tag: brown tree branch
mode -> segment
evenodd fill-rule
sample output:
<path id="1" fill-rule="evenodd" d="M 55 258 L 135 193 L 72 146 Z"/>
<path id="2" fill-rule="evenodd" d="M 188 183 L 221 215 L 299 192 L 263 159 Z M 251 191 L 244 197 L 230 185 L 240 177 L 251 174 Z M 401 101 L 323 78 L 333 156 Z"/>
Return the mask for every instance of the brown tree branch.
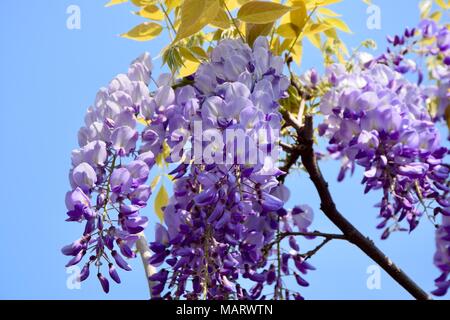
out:
<path id="1" fill-rule="evenodd" d="M 284 114 L 285 121 L 294 127 L 298 134 L 297 144 L 292 152 L 300 156 L 302 163 L 309 175 L 319 195 L 321 202 L 321 209 L 324 213 L 341 231 L 347 240 L 355 245 L 387 272 L 391 277 L 414 297 L 419 300 L 426 300 L 430 299 L 429 295 L 422 289 L 397 266 L 375 245 L 373 241 L 366 237 L 347 220 L 337 209 L 331 194 L 328 188 L 328 184 L 324 178 L 318 165 L 316 156 L 313 147 L 313 121 L 312 116 L 305 116 L 305 126 L 301 127 L 289 117 Z"/>

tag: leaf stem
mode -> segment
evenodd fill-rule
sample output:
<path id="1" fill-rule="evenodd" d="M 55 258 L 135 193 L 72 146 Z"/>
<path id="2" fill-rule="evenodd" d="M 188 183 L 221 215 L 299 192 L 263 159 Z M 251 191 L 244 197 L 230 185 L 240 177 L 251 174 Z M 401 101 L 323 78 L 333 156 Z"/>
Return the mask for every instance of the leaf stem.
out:
<path id="1" fill-rule="evenodd" d="M 244 43 L 246 42 L 244 37 L 236 23 L 236 22 L 231 13 L 229 9 L 224 0 L 222 0 L 222 2 L 228 15 L 232 22 L 236 30 L 240 36 L 241 38 Z"/>

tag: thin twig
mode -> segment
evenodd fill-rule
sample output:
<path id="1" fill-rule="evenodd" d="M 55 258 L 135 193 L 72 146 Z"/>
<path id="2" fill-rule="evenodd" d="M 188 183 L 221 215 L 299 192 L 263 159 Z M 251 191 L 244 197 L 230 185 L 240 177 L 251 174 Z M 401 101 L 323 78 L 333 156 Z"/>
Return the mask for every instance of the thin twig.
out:
<path id="1" fill-rule="evenodd" d="M 235 28 L 244 43 L 246 42 L 245 39 L 236 23 L 236 22 L 231 13 L 231 12 L 225 2 L 226 1 L 222 1 L 223 4 L 225 9 Z"/>

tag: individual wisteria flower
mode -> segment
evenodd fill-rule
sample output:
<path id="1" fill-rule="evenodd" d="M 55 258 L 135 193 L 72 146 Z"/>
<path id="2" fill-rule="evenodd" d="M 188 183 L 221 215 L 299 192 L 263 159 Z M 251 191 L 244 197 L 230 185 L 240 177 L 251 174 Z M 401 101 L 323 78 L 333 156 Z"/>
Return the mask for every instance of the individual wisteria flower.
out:
<path id="1" fill-rule="evenodd" d="M 320 109 L 324 117 L 324 122 L 320 125 L 319 132 L 329 138 L 328 150 L 334 158 L 342 159 L 342 167 L 338 179 L 342 181 L 347 171 L 354 171 L 356 164 L 364 169 L 365 193 L 371 190 L 382 190 L 383 196 L 379 203 L 381 223 L 377 227 L 385 229 L 382 238 L 387 238 L 392 231 L 406 229 L 399 224 L 404 220 L 408 221 L 410 231 L 417 227 L 420 218 L 425 212 L 431 220 L 438 214 L 449 215 L 448 187 L 449 167 L 444 160 L 448 150 L 441 146 L 439 132 L 434 125 L 426 107 L 425 96 L 421 88 L 405 79 L 401 74 L 375 59 L 354 65 L 350 72 L 343 65 L 334 65 L 328 69 L 327 74 L 331 88 L 322 98 Z"/>
<path id="2" fill-rule="evenodd" d="M 148 88 L 151 70 L 151 60 L 149 54 L 144 54 L 132 63 L 127 74 L 120 74 L 111 81 L 109 85 L 98 92 L 94 105 L 89 108 L 85 118 L 85 126 L 80 129 L 78 136 L 80 148 L 72 152 L 72 168 L 69 175 L 72 190 L 67 193 L 66 198 L 68 221 L 84 223 L 85 227 L 82 237 L 62 249 L 63 254 L 74 257 L 68 262 L 67 266 L 79 264 L 86 255 L 87 257 L 79 279 L 83 281 L 88 278 L 90 266 L 96 269 L 97 276 L 104 291 L 109 292 L 109 282 L 105 274 L 109 274 L 110 278 L 120 284 L 120 279 L 116 267 L 129 271 L 130 267 L 126 260 L 135 256 L 133 246 L 138 238 L 138 234 L 143 231 L 147 224 L 147 218 L 140 215 L 140 211 L 145 207 L 151 194 L 151 187 L 145 184 L 157 153 L 145 152 L 138 147 L 139 134 L 137 130 L 137 118 L 146 113 L 148 109 L 159 107 L 151 96 Z M 152 115 L 147 115 L 145 120 L 154 120 Z"/>
<path id="3" fill-rule="evenodd" d="M 150 280 L 156 283 L 152 289 L 152 297 L 197 299 L 202 297 L 210 299 L 266 299 L 263 289 L 267 286 L 274 286 L 274 299 L 289 298 L 282 290 L 282 277 L 275 273 L 275 266 L 269 263 L 269 257 L 273 252 L 272 243 L 280 229 L 280 222 L 287 213 L 283 208 L 285 200 L 277 178 L 282 173 L 276 166 L 276 160 L 270 156 L 270 152 L 277 148 L 277 132 L 280 127 L 281 117 L 278 111 L 278 100 L 284 96 L 290 82 L 282 74 L 283 60 L 271 54 L 265 38 L 258 38 L 252 48 L 238 40 L 222 40 L 211 53 L 210 61 L 201 65 L 193 78 L 193 84 L 173 91 L 169 89 L 158 93 L 165 111 L 160 121 L 148 126 L 142 137 L 149 142 L 143 148 L 161 151 L 164 143 L 161 132 L 166 132 L 167 143 L 171 148 L 171 154 L 167 159 L 168 163 L 186 156 L 190 161 L 183 161 L 171 173 L 175 180 L 173 194 L 164 210 L 164 225 L 156 225 L 155 241 L 149 245 L 154 254 L 150 260 L 151 265 L 162 267 Z M 231 130 L 242 132 L 241 141 L 250 141 L 241 148 L 234 149 L 234 140 L 227 139 L 227 133 Z M 297 255 L 293 254 L 298 271 L 303 273 L 312 268 Z M 312 219 L 311 213 L 305 214 L 302 220 L 298 211 L 297 223 L 306 229 L 308 219 Z M 252 162 L 248 144 L 257 145 L 257 156 Z M 243 279 L 247 279 L 254 285 L 247 290 Z M 201 150 L 212 150 L 209 154 L 205 152 L 198 154 L 197 147 Z M 282 262 L 286 269 L 288 262 L 285 258 Z M 203 127 L 196 132 L 198 122 Z M 299 299 L 300 294 L 296 293 L 291 296 Z M 297 281 L 303 286 L 307 282 Z"/>

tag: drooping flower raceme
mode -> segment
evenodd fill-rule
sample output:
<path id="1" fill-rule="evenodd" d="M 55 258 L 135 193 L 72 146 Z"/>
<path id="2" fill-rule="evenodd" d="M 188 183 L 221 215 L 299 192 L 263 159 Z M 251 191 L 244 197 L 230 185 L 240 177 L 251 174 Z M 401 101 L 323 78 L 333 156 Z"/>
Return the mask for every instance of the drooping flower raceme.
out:
<path id="1" fill-rule="evenodd" d="M 252 49 L 237 40 L 223 40 L 211 54 L 211 61 L 200 66 L 191 85 L 178 86 L 174 91 L 164 76 L 160 77 L 159 86 L 152 94 L 148 88 L 152 63 L 148 55 L 144 55 L 132 63 L 127 75 L 118 75 L 107 87 L 100 90 L 93 106 L 89 108 L 84 126 L 79 133 L 80 148 L 73 151 L 70 178 L 72 189 L 67 195 L 68 221 L 85 222 L 83 237 L 63 248 L 63 253 L 73 257 L 67 266 L 79 263 L 87 256 L 80 278 L 81 282 L 86 279 L 92 266 L 96 267 L 97 276 L 105 292 L 109 292 L 109 281 L 102 271 L 103 263 L 108 266 L 109 278 L 121 282 L 116 267 L 126 270 L 132 270 L 126 260 L 135 256 L 133 247 L 147 224 L 147 218 L 140 214 L 151 194 L 151 188 L 145 183 L 157 158 L 177 166 L 171 173 L 174 181 L 174 193 L 164 210 L 164 225 L 156 224 L 155 241 L 149 245 L 154 254 L 147 263 L 163 267 L 149 279 L 153 283 L 152 296 L 168 298 L 179 297 L 194 299 L 202 295 L 211 299 L 264 299 L 264 285 L 274 286 L 273 299 L 303 298 L 299 293 L 289 293 L 283 286 L 280 269 L 284 274 L 290 274 L 289 263 L 290 258 L 302 275 L 314 268 L 301 257 L 296 239 L 290 239 L 291 252 L 281 254 L 280 250 L 276 251 L 282 266 L 268 265 L 269 256 L 274 253 L 275 235 L 281 231 L 289 232 L 296 228 L 304 232 L 311 223 L 312 212 L 309 208 L 298 207 L 288 212 L 283 208 L 288 192 L 284 186 L 280 186 L 277 177 L 282 173 L 276 166 L 278 133 L 281 122 L 277 101 L 284 96 L 289 82 L 282 74 L 283 60 L 270 54 L 265 39 L 259 38 Z M 309 285 L 299 274 L 294 273 L 298 285 L 303 286 Z M 248 291 L 241 279 L 248 279 L 253 285 Z M 138 131 L 139 123 L 145 123 L 142 132 Z"/>
<path id="2" fill-rule="evenodd" d="M 393 230 L 405 230 L 399 223 L 405 219 L 409 224 L 410 231 L 416 227 L 424 211 L 433 219 L 433 212 L 427 211 L 434 206 L 434 214 L 450 215 L 450 204 L 448 200 L 448 185 L 449 168 L 443 160 L 448 151 L 440 145 L 439 132 L 435 127 L 426 107 L 422 90 L 416 85 L 409 82 L 401 74 L 387 66 L 370 59 L 359 65 L 355 65 L 350 72 L 343 65 L 335 65 L 328 69 L 328 80 L 332 89 L 323 97 L 320 108 L 326 119 L 319 129 L 321 134 L 329 138 L 329 152 L 336 158 L 342 159 L 343 163 L 339 179 L 342 180 L 348 170 L 354 171 L 356 163 L 365 169 L 363 181 L 366 191 L 381 189 L 384 193 L 379 205 L 381 222 L 377 227 L 385 229 L 382 237 L 386 238 Z"/>
<path id="3" fill-rule="evenodd" d="M 450 273 L 450 250 L 449 252 L 450 244 L 450 216 L 443 216 L 442 223 L 436 231 L 436 252 L 434 258 L 434 262 L 441 272 L 441 274 L 435 281 L 437 288 L 432 293 L 437 296 L 442 296 L 446 294 L 450 286 L 450 279 L 447 278 Z"/>
<path id="4" fill-rule="evenodd" d="M 402 74 L 415 73 L 418 75 L 418 84 L 424 87 L 423 93 L 429 98 L 428 108 L 434 122 L 450 117 L 450 31 L 447 25 L 438 25 L 435 21 L 426 19 L 421 21 L 417 27 L 412 29 L 408 28 L 404 30 L 403 34 L 392 37 L 388 37 L 388 42 L 393 46 L 388 48 L 386 53 L 377 58 L 379 62 L 389 65 L 396 71 Z M 425 66 L 420 65 L 424 62 L 426 62 Z M 427 73 L 429 79 L 425 78 Z"/>
<path id="5" fill-rule="evenodd" d="M 201 65 L 194 77 L 192 85 L 177 89 L 173 98 L 174 104 L 168 110 L 167 142 L 173 152 L 168 159 L 187 157 L 190 161 L 184 161 L 171 173 L 175 179 L 173 195 L 164 211 L 164 225 L 157 224 L 155 240 L 150 247 L 155 253 L 150 260 L 151 264 L 163 267 L 150 279 L 156 282 L 152 292 L 154 297 L 198 299 L 202 296 L 209 299 L 264 299 L 263 290 L 266 284 L 275 286 L 275 300 L 283 296 L 281 278 L 275 273 L 275 265 L 268 265 L 268 257 L 273 251 L 270 245 L 286 212 L 283 208 L 285 198 L 276 178 L 282 173 L 275 165 L 276 159 L 271 158 L 271 151 L 277 148 L 277 134 L 281 121 L 277 101 L 283 96 L 290 82 L 282 75 L 282 58 L 271 55 L 265 38 L 258 38 L 252 49 L 238 40 L 223 40 L 211 53 L 210 62 Z M 302 273 L 313 268 L 294 253 L 296 265 Z M 242 279 L 247 279 L 254 284 L 250 290 L 246 290 Z M 298 274 L 301 285 L 307 284 Z M 288 259 L 284 259 L 284 264 L 287 270 Z M 185 148 L 173 148 L 180 144 Z M 302 217 L 303 210 L 296 213 Z M 242 140 L 244 145 L 236 147 Z M 240 137 L 229 136 L 238 133 Z M 302 297 L 295 293 L 294 298 Z"/>
<path id="6" fill-rule="evenodd" d="M 111 279 L 120 284 L 120 280 L 116 267 L 129 271 L 130 267 L 126 260 L 135 256 L 132 247 L 147 224 L 147 218 L 140 215 L 140 210 L 145 207 L 151 194 L 151 187 L 145 184 L 150 170 L 154 163 L 155 155 L 151 151 L 145 152 L 138 150 L 140 136 L 137 130 L 137 118 L 153 106 L 154 100 L 150 95 L 148 87 L 152 65 L 148 54 L 144 54 L 132 63 L 127 74 L 120 74 L 111 81 L 109 85 L 98 92 L 94 105 L 89 108 L 85 118 L 85 126 L 79 130 L 78 139 L 80 147 L 72 152 L 72 168 L 69 175 L 72 190 L 66 194 L 67 221 L 84 223 L 85 227 L 82 237 L 61 250 L 64 254 L 73 257 L 66 266 L 78 264 L 87 256 L 80 278 L 81 282 L 89 276 L 91 267 L 95 269 L 98 278 L 105 292 L 109 292 L 109 281 L 103 274 L 105 265 Z"/>

